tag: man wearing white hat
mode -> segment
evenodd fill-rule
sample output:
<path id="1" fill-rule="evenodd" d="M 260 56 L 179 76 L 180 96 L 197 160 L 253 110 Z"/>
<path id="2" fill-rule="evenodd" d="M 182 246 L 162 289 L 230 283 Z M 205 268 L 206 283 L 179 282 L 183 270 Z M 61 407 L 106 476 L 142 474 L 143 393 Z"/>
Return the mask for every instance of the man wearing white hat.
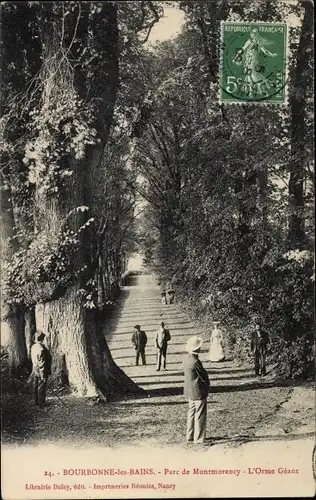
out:
<path id="1" fill-rule="evenodd" d="M 188 397 L 189 403 L 187 422 L 187 433 L 186 438 L 188 442 L 201 443 L 205 442 L 206 428 L 207 404 L 207 396 L 209 392 L 209 376 L 198 357 L 198 353 L 203 342 L 202 337 L 194 336 L 187 341 L 186 348 L 187 354 L 183 362 L 184 372 L 184 396 Z"/>

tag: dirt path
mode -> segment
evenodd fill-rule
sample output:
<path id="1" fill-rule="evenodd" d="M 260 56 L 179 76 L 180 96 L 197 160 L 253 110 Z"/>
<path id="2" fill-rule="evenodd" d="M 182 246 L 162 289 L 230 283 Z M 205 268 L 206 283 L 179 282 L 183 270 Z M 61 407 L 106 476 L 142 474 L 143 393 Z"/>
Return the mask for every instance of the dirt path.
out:
<path id="1" fill-rule="evenodd" d="M 252 366 L 237 366 L 233 361 L 212 364 L 208 359 L 208 332 L 200 332 L 177 305 L 161 305 L 158 287 L 150 276 L 143 275 L 135 278 L 131 286 L 125 287 L 111 319 L 106 325 L 105 333 L 115 361 L 129 376 L 148 392 L 148 397 L 124 400 L 103 405 L 88 406 L 83 398 L 63 397 L 69 408 L 69 413 L 52 393 L 48 399 L 50 405 L 43 413 L 32 405 L 32 401 L 24 398 L 21 402 L 21 414 L 13 416 L 10 428 L 4 430 L 4 440 L 10 442 L 37 443 L 43 441 L 47 442 L 76 443 L 80 446 L 95 443 L 111 446 L 146 443 L 186 447 L 184 436 L 187 403 L 183 396 L 183 373 L 181 365 L 186 341 L 191 335 L 197 333 L 203 336 L 205 340 L 200 358 L 210 374 L 212 391 L 209 397 L 209 413 L 207 433 L 210 444 L 225 443 L 229 446 L 235 446 L 243 442 L 255 439 L 285 439 L 291 437 L 309 437 L 313 431 L 313 387 L 298 387 L 293 393 L 293 387 L 276 385 L 269 377 L 259 379 L 254 377 Z M 154 343 L 155 332 L 162 319 L 170 329 L 172 338 L 168 348 L 167 371 L 155 372 L 156 353 Z M 132 328 L 138 322 L 148 334 L 148 346 L 146 350 L 147 366 L 134 366 L 135 356 L 131 340 Z M 24 425 L 18 425 L 20 417 Z M 290 403 L 295 396 L 294 404 Z"/>
<path id="2" fill-rule="evenodd" d="M 21 445 L 27 449 L 36 445 L 36 455 L 42 450 L 79 448 L 82 461 L 87 449 L 94 448 L 93 457 L 114 457 L 121 450 L 120 458 L 129 456 L 132 449 L 133 463 L 140 463 L 143 467 L 156 457 L 163 455 L 166 459 L 166 465 L 175 464 L 180 456 L 182 463 L 197 463 L 202 467 L 209 467 L 210 463 L 230 464 L 245 459 L 248 466 L 261 466 L 278 457 L 277 464 L 293 468 L 304 462 L 304 480 L 311 480 L 311 456 L 314 439 L 314 399 L 312 386 L 296 387 L 277 385 L 269 378 L 259 379 L 253 377 L 252 366 L 237 366 L 233 361 L 211 364 L 208 360 L 208 332 L 200 332 L 177 306 L 161 305 L 159 289 L 150 276 L 138 276 L 130 286 L 125 287 L 111 319 L 106 325 L 105 334 L 116 362 L 129 376 L 148 392 L 148 396 L 92 406 L 88 405 L 83 398 L 63 397 L 69 411 L 51 394 L 48 399 L 49 405 L 44 411 L 35 408 L 30 398 L 21 398 L 18 414 L 13 414 L 11 424 L 3 430 L 3 441 L 9 453 L 21 453 L 21 447 L 12 448 L 12 444 Z M 209 397 L 207 431 L 208 440 L 204 446 L 198 448 L 185 444 L 185 432 L 187 403 L 182 394 L 183 376 L 181 365 L 186 340 L 194 333 L 200 333 L 206 340 L 200 358 L 210 374 L 212 391 Z M 172 338 L 169 348 L 167 372 L 155 372 L 156 354 L 154 344 L 154 333 L 163 319 L 170 330 Z M 131 342 L 132 328 L 138 322 L 148 334 L 147 366 L 134 366 L 134 352 Z M 193 484 L 187 491 L 188 495 L 198 496 Z M 294 492 L 292 478 L 286 483 L 290 493 Z M 253 494 L 259 494 L 258 482 L 253 482 Z M 232 495 L 221 485 L 222 496 Z M 143 461 L 142 450 L 149 458 Z M 68 453 L 63 451 L 64 463 Z M 178 497 L 179 492 L 168 496 Z M 207 496 L 207 486 L 202 496 Z"/>

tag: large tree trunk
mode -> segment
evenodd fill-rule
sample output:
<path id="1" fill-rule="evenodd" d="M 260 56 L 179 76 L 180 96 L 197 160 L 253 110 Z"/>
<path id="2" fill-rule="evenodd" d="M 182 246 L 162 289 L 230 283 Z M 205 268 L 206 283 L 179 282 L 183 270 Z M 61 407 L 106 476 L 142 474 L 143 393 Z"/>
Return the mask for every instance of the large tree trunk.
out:
<path id="1" fill-rule="evenodd" d="M 12 374 L 16 373 L 25 364 L 27 357 L 24 329 L 24 308 L 22 304 L 9 302 L 9 297 L 5 297 L 3 293 L 3 282 L 1 285 L 2 292 L 1 297 L 1 344 L 7 347 L 9 354 L 9 364 Z M 13 256 L 19 249 L 19 245 L 15 233 L 15 224 L 13 212 L 11 191 L 8 187 L 1 190 L 0 203 L 0 225 L 1 247 L 1 255 L 2 265 L 10 263 Z"/>
<path id="2" fill-rule="evenodd" d="M 78 291 L 85 287 L 87 279 L 95 277 L 95 265 L 92 261 L 96 256 L 91 254 L 95 246 L 93 239 L 93 232 L 88 230 L 81 231 L 79 236 L 78 230 L 87 219 L 86 213 L 78 212 L 74 213 L 66 223 L 78 236 L 80 241 L 73 264 L 76 272 L 85 268 L 84 273 L 73 273 L 72 284 L 62 296 L 36 306 L 36 326 L 46 333 L 53 360 L 52 371 L 52 378 L 61 383 L 66 383 L 77 396 L 101 396 L 112 397 L 116 394 L 143 392 L 140 388 L 125 375 L 114 363 L 105 339 L 97 322 L 96 313 L 86 310 Z M 90 207 L 88 219 L 92 214 L 97 215 L 98 207 L 93 207 L 95 190 L 99 172 L 103 165 L 104 150 L 110 129 L 118 85 L 118 35 L 116 9 L 110 2 L 104 2 L 100 14 L 94 14 L 93 23 L 94 36 L 92 42 L 103 54 L 101 62 L 93 75 L 89 90 L 98 102 L 98 113 L 96 117 L 96 126 L 101 142 L 90 148 L 84 161 L 70 160 L 69 165 L 72 175 L 60 198 L 55 198 L 37 187 L 36 198 L 37 211 L 36 223 L 39 230 L 51 235 L 56 235 L 64 223 L 67 215 L 76 208 L 84 205 Z M 45 44 L 47 52 L 45 56 L 48 62 L 53 57 L 56 44 L 54 28 L 49 34 L 46 26 L 42 33 L 48 38 Z M 54 4 L 46 4 L 46 17 L 54 21 Z M 78 89 L 78 93 L 83 97 L 84 87 Z M 76 79 L 70 85 L 76 85 Z"/>
<path id="3" fill-rule="evenodd" d="M 47 333 L 47 343 L 53 355 L 52 374 L 52 382 L 69 384 L 70 388 L 76 395 L 92 397 L 99 395 L 111 398 L 125 394 L 138 394 L 143 392 L 114 362 L 104 336 L 102 326 L 98 323 L 97 312 L 85 310 L 75 288 L 73 288 L 63 297 L 58 300 L 36 305 L 36 321 L 38 328 Z"/>
<path id="4" fill-rule="evenodd" d="M 85 309 L 82 298 L 78 293 L 79 289 L 85 284 L 80 280 L 70 287 L 65 294 L 56 300 L 52 300 L 36 306 L 36 322 L 37 328 L 44 331 L 47 335 L 47 341 L 53 358 L 52 377 L 58 383 L 69 385 L 76 395 L 92 397 L 98 395 L 104 395 L 108 397 L 120 394 L 131 393 L 135 394 L 143 392 L 140 388 L 125 375 L 114 363 L 102 331 L 97 322 L 96 313 Z M 53 220 L 58 226 L 61 222 L 61 216 L 57 211 L 57 204 L 54 211 L 51 204 L 51 211 L 46 211 L 46 219 L 51 221 L 50 226 L 53 230 Z M 79 193 L 79 183 L 75 183 L 74 192 Z M 78 261 L 82 262 L 82 255 L 78 254 Z"/>
<path id="5" fill-rule="evenodd" d="M 75 287 L 67 291 L 66 295 L 57 300 L 36 305 L 36 323 L 38 328 L 48 334 L 47 343 L 52 355 L 52 379 L 60 383 L 68 382 L 71 389 L 80 396 L 94 396 L 97 394 L 95 381 L 94 381 L 88 355 L 84 311 L 82 304 L 82 300 L 78 297 L 76 288 Z M 89 343 L 94 340 L 89 336 Z"/>
<path id="6" fill-rule="evenodd" d="M 9 356 L 9 364 L 10 370 L 13 375 L 18 374 L 26 363 L 27 357 L 27 353 L 25 339 L 25 330 L 24 311 L 22 306 L 18 305 L 13 305 L 9 307 L 5 305 L 2 310 L 3 319 L 1 323 L 1 344 L 7 348 Z"/>
<path id="7" fill-rule="evenodd" d="M 305 243 L 304 218 L 304 171 L 306 168 L 305 143 L 306 97 L 307 89 L 312 83 L 311 55 L 312 51 L 313 21 L 313 5 L 311 1 L 307 0 L 303 2 L 305 10 L 300 39 L 297 51 L 293 93 L 291 99 L 291 119 L 292 123 L 291 128 L 292 135 L 291 144 L 291 158 L 289 168 L 290 177 L 289 182 L 289 200 L 290 205 L 289 228 L 289 242 L 292 248 L 303 248 Z"/>

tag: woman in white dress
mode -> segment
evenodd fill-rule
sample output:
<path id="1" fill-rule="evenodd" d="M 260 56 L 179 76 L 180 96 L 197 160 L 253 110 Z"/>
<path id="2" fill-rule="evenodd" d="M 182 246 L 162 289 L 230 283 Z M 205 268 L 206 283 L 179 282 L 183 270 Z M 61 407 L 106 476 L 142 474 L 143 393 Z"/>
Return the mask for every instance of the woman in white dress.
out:
<path id="1" fill-rule="evenodd" d="M 219 322 L 214 322 L 214 328 L 212 331 L 210 340 L 209 357 L 210 361 L 217 362 L 223 361 L 225 358 L 223 346 L 223 336 L 222 332 L 218 327 Z"/>

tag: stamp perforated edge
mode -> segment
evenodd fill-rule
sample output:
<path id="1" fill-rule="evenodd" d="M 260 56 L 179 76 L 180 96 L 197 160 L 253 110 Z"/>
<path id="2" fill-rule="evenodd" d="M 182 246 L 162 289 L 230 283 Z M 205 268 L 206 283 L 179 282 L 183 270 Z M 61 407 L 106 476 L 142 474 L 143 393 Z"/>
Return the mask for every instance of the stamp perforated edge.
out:
<path id="1" fill-rule="evenodd" d="M 226 21 L 222 20 L 220 24 L 220 55 L 218 79 L 218 102 L 222 105 L 233 105 L 242 106 L 240 105 L 258 106 L 262 105 L 264 106 L 287 107 L 289 103 L 288 100 L 288 83 L 287 85 L 289 70 L 289 47 L 288 43 L 289 39 L 289 29 L 291 25 L 286 22 L 276 22 L 254 21 Z M 232 101 L 226 101 L 221 99 L 221 77 L 223 66 L 223 57 L 224 35 L 224 25 L 228 24 L 235 25 L 245 25 L 264 24 L 272 26 L 286 26 L 284 46 L 285 48 L 285 77 L 284 98 L 284 102 L 274 101 L 265 101 L 264 99 L 259 101 L 240 100 Z"/>

